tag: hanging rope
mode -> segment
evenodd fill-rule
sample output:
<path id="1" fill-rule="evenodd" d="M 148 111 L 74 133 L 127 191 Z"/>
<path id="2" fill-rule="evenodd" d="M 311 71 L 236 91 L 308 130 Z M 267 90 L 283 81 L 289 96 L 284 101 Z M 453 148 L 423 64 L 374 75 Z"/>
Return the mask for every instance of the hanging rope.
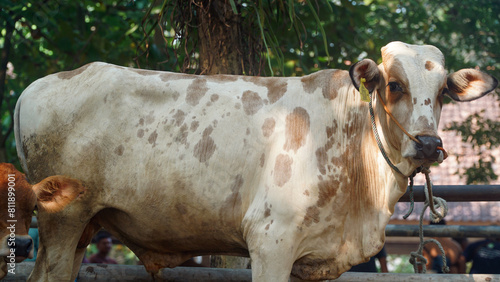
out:
<path id="1" fill-rule="evenodd" d="M 414 183 L 413 179 L 413 175 L 409 177 L 410 181 L 409 191 L 410 203 L 410 208 L 408 212 L 403 216 L 403 219 L 407 219 L 410 216 L 414 209 L 414 198 L 413 187 Z"/>
<path id="2" fill-rule="evenodd" d="M 446 201 L 439 197 L 434 197 L 432 194 L 432 183 L 429 176 L 430 172 L 429 168 L 424 168 L 421 172 L 425 174 L 426 180 L 424 190 L 426 198 L 419 220 L 419 246 L 417 251 L 410 253 L 410 258 L 409 262 L 413 265 L 415 273 L 426 273 L 426 269 L 427 259 L 423 255 L 424 246 L 429 243 L 435 243 L 438 247 L 442 255 L 440 256 L 443 262 L 442 273 L 449 273 L 449 268 L 446 263 L 446 258 L 444 250 L 439 241 L 432 239 L 424 240 L 423 227 L 423 221 L 425 210 L 430 206 L 430 212 L 429 216 L 432 222 L 436 222 L 442 220 L 446 216 L 448 209 Z M 413 206 L 413 197 L 411 197 L 411 202 Z M 404 216 L 408 217 L 411 212 Z M 441 212 L 437 211 L 441 208 Z"/>

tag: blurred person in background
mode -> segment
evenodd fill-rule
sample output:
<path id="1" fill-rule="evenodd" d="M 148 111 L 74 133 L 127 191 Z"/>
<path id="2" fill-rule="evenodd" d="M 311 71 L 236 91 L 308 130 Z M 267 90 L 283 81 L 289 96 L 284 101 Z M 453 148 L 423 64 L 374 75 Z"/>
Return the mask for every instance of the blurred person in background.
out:
<path id="1" fill-rule="evenodd" d="M 109 257 L 109 254 L 111 250 L 112 246 L 112 242 L 111 235 L 110 235 L 106 233 L 103 233 L 98 235 L 96 239 L 96 243 L 98 251 L 99 252 L 93 255 L 88 259 L 90 263 L 112 264 L 117 264 L 116 260 L 113 260 L 115 259 Z"/>

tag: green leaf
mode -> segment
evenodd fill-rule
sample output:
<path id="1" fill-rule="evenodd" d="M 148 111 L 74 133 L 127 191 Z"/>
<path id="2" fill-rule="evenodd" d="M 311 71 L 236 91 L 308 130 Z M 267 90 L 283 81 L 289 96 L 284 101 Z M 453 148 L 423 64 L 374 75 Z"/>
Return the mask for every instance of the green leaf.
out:
<path id="1" fill-rule="evenodd" d="M 318 28 L 319 28 L 323 38 L 323 41 L 326 54 L 328 58 L 328 63 L 330 63 L 330 56 L 328 50 L 328 44 L 326 34 L 324 30 L 323 26 L 319 17 L 315 10 L 314 6 L 312 5 L 311 1 L 307 1 L 308 6 L 310 7 L 310 11 L 311 11 L 316 21 Z"/>
<path id="2" fill-rule="evenodd" d="M 238 14 L 237 8 L 235 3 L 234 0 L 229 0 L 230 4 L 234 14 Z"/>
<path id="3" fill-rule="evenodd" d="M 127 36 L 133 33 L 138 29 L 139 25 L 135 24 L 124 34 Z"/>

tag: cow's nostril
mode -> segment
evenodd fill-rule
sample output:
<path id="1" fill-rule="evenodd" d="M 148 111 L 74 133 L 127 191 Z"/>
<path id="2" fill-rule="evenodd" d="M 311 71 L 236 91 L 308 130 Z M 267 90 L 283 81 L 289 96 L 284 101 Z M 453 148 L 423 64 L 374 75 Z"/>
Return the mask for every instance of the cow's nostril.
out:
<path id="1" fill-rule="evenodd" d="M 442 142 L 440 138 L 432 136 L 416 136 L 416 139 L 421 143 L 417 143 L 416 148 L 417 146 L 417 153 L 415 158 L 420 159 L 437 159 L 439 156 L 439 152 L 437 148 L 442 146 Z"/>
<path id="2" fill-rule="evenodd" d="M 27 257 L 29 254 L 31 250 L 33 244 L 31 238 L 16 238 L 15 241 L 15 252 L 16 256 Z"/>

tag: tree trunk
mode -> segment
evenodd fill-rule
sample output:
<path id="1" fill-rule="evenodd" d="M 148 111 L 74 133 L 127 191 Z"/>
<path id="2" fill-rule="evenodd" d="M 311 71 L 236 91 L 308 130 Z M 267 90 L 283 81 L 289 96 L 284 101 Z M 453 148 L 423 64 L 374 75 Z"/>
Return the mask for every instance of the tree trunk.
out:
<path id="1" fill-rule="evenodd" d="M 199 58 L 201 74 L 243 74 L 243 52 L 245 48 L 242 43 L 240 14 L 235 14 L 227 0 L 205 0 L 197 2 L 196 14 L 198 25 L 197 32 L 198 32 Z"/>

